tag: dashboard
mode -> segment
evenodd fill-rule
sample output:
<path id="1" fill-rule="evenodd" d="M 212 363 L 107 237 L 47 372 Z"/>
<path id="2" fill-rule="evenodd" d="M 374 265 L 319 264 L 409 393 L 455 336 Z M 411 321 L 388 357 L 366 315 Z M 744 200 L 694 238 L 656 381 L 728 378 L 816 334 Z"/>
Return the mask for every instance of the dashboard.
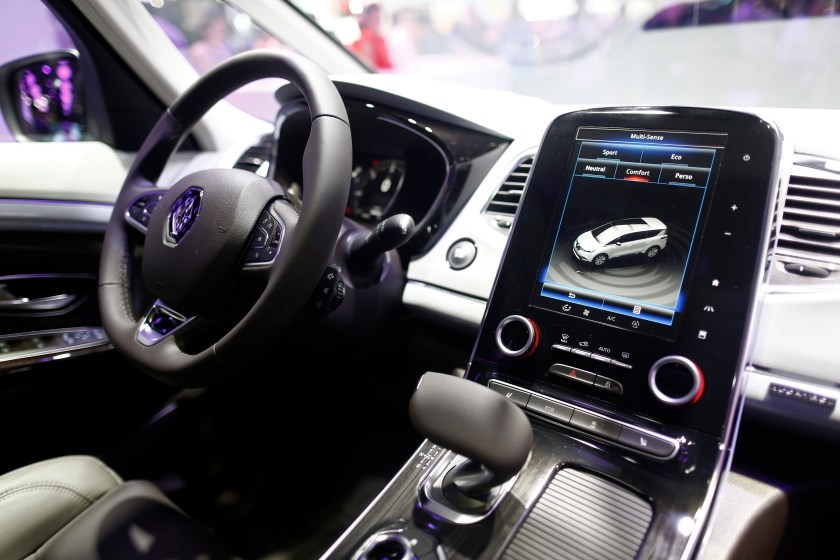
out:
<path id="1" fill-rule="evenodd" d="M 533 419 L 539 443 L 535 469 L 514 485 L 518 505 L 503 509 L 505 522 L 515 527 L 553 483 L 545 467 L 570 463 L 640 492 L 655 505 L 647 521 L 675 547 L 661 552 L 658 544 L 637 542 L 652 554 L 678 554 L 675 548 L 700 546 L 701 535 L 674 527 L 687 515 L 701 523 L 718 505 L 713 496 L 731 456 L 742 413 L 789 430 L 838 441 L 838 359 L 830 341 L 840 309 L 836 203 L 840 186 L 839 144 L 820 125 L 825 112 L 765 109 L 660 107 L 561 107 L 490 92 L 472 99 L 390 77 L 336 78 L 353 126 L 353 175 L 347 207 L 347 219 L 371 230 L 389 216 L 407 212 L 420 226 L 400 252 L 405 276 L 398 295 L 404 307 L 432 322 L 477 337 L 463 375 L 509 398 Z M 305 108 L 292 90 L 278 91 L 281 106 L 270 145 L 271 176 L 305 200 L 299 163 L 307 131 Z M 412 513 L 387 496 L 370 509 L 331 551 L 348 555 L 393 515 L 408 520 Z M 440 450 L 423 446 L 417 472 L 401 471 L 392 483 L 394 488 L 416 488 Z"/>
<path id="2" fill-rule="evenodd" d="M 442 228 L 452 220 L 475 191 L 489 167 L 496 162 L 510 142 L 507 138 L 466 121 L 460 122 L 441 112 L 404 100 L 389 99 L 382 104 L 381 93 L 373 89 L 345 85 L 338 87 L 344 95 L 352 132 L 353 164 L 350 192 L 345 215 L 365 227 L 372 228 L 386 218 L 399 214 L 408 214 L 415 222 L 416 232 L 402 252 L 408 256 L 424 252 L 437 238 Z M 306 104 L 297 98 L 299 92 L 280 88 L 277 94 L 282 106 L 275 122 L 268 173 L 293 195 L 306 200 L 301 162 L 309 132 L 309 114 Z"/>
<path id="3" fill-rule="evenodd" d="M 417 503 L 392 491 L 372 506 L 340 546 L 357 547 L 357 558 L 370 557 L 393 531 L 420 532 L 453 558 L 553 557 L 560 542 L 571 543 L 565 557 L 584 558 L 588 554 L 572 550 L 609 550 L 620 534 L 624 549 L 616 557 L 694 556 L 709 532 L 707 521 L 718 504 L 733 449 L 759 292 L 769 269 L 766 256 L 777 214 L 782 136 L 775 125 L 747 112 L 677 107 L 617 107 L 573 111 L 557 116 L 548 126 L 537 149 L 464 376 L 502 396 L 532 417 L 535 444 L 512 484 L 497 491 L 516 499 L 488 498 L 486 504 L 463 503 L 447 483 L 465 460 L 454 428 L 448 438 L 450 451 L 420 470 L 407 465 L 391 485 L 419 488 Z M 576 527 L 556 511 L 582 516 L 588 507 L 607 511 Z M 462 529 L 429 530 L 440 519 Z M 518 530 L 494 532 L 499 523 Z M 499 424 L 499 439 L 506 441 L 505 427 Z M 483 543 L 475 534 L 484 530 L 489 535 Z M 387 534 L 375 528 L 391 524 Z M 421 458 L 435 452 L 426 447 Z"/>
<path id="4" fill-rule="evenodd" d="M 434 322 L 471 334 L 478 333 L 539 146 L 552 119 L 585 107 L 562 107 L 501 92 L 463 93 L 394 76 L 339 76 L 334 81 L 345 99 L 353 130 L 354 164 L 347 216 L 369 230 L 391 214 L 408 213 L 418 225 L 412 240 L 399 250 L 407 273 L 401 302 L 414 312 Z M 585 209 L 555 225 L 557 252 L 545 246 L 541 265 L 546 275 L 533 295 L 543 308 L 629 331 L 639 331 L 670 340 L 681 330 L 711 331 L 683 320 L 692 274 L 710 274 L 713 266 L 695 251 L 707 233 L 698 225 L 708 219 L 709 200 L 741 178 L 721 176 L 721 154 L 732 141 L 729 135 L 703 136 L 706 127 L 702 121 L 679 140 L 681 153 L 639 157 L 619 151 L 615 159 L 594 169 L 592 151 L 615 151 L 610 138 L 595 130 L 595 138 L 580 138 L 575 164 L 585 166 L 577 181 L 603 183 L 602 173 L 621 173 L 635 185 L 666 189 L 644 174 L 654 168 L 672 174 L 664 207 L 624 198 L 621 212 L 609 211 L 604 199 L 618 194 L 614 190 L 580 200 Z M 832 236 L 838 222 L 833 205 L 840 180 L 837 139 L 826 132 L 821 111 L 785 109 L 739 110 L 744 113 L 757 115 L 780 130 L 780 150 L 772 156 L 779 166 L 779 200 L 769 213 L 777 218 L 766 246 L 751 248 L 756 258 L 766 259 L 767 273 L 757 289 L 758 307 L 748 334 L 750 349 L 745 369 L 751 372 L 745 389 L 747 410 L 789 428 L 815 431 L 834 440 L 838 434 L 836 358 L 825 338 L 840 307 L 837 291 L 840 257 Z M 592 267 L 567 245 L 610 221 L 645 217 L 659 219 L 668 226 L 658 255 L 651 259 L 638 252 L 621 255 L 604 267 Z M 295 90 L 285 86 L 276 93 L 281 106 L 271 139 L 261 141 L 261 160 L 270 162 L 269 173 L 294 193 L 302 194 L 300 162 L 308 128 L 305 107 Z M 732 200 L 727 218 L 737 225 L 754 201 Z M 644 294 L 620 285 L 623 275 L 635 271 Z M 706 317 L 729 312 L 710 298 L 702 306 Z M 677 167 L 688 163 L 691 173 L 681 173 Z M 755 155 L 746 146 L 739 157 Z M 676 221 L 669 215 L 678 210 L 683 213 Z M 617 349 L 619 362 L 628 349 Z"/>

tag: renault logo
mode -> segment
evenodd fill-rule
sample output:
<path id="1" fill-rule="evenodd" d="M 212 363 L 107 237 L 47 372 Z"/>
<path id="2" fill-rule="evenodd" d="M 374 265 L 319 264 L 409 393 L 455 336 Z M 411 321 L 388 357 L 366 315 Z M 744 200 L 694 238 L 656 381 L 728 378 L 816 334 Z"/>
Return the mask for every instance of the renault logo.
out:
<path id="1" fill-rule="evenodd" d="M 202 196 L 202 189 L 197 187 L 192 187 L 180 195 L 171 207 L 167 224 L 167 241 L 175 245 L 182 240 L 192 228 L 199 214 Z"/>

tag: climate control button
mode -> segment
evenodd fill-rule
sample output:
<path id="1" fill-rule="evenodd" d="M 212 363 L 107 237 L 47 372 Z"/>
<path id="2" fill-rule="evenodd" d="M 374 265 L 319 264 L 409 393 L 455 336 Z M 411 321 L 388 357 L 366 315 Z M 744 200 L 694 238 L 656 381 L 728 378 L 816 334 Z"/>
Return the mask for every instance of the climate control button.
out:
<path id="1" fill-rule="evenodd" d="M 670 406 L 681 406 L 693 404 L 701 397 L 704 387 L 704 377 L 698 366 L 690 360 L 682 356 L 667 356 L 654 363 L 650 370 L 648 380 L 650 389 L 659 401 Z"/>
<path id="2" fill-rule="evenodd" d="M 535 323 L 529 319 L 520 315 L 511 315 L 502 320 L 497 327 L 495 333 L 495 338 L 498 348 L 507 356 L 518 358 L 524 358 L 530 356 L 536 349 L 539 343 L 539 331 Z"/>

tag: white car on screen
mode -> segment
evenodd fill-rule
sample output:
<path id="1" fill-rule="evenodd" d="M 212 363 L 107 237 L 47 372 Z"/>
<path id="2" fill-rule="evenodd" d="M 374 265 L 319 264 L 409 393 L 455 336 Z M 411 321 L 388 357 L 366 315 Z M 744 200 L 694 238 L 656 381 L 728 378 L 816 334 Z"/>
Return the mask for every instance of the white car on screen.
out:
<path id="1" fill-rule="evenodd" d="M 666 247 L 668 234 L 667 227 L 661 220 L 651 217 L 644 217 L 616 220 L 602 225 L 586 232 L 577 237 L 573 245 L 573 253 L 578 260 L 598 266 L 602 266 L 610 259 L 621 256 L 637 254 L 643 254 L 649 258 L 654 258 Z"/>

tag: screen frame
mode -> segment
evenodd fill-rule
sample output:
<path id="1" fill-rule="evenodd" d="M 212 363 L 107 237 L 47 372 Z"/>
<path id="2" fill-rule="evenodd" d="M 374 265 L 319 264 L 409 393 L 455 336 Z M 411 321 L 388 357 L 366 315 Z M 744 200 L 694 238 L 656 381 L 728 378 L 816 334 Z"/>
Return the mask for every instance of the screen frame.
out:
<path id="1" fill-rule="evenodd" d="M 572 313 L 606 325 L 644 333 L 674 341 L 680 326 L 684 303 L 689 295 L 686 280 L 691 278 L 696 261 L 699 245 L 714 198 L 714 193 L 729 133 L 717 131 L 658 130 L 633 128 L 595 127 L 583 125 L 577 128 L 562 181 L 565 197 L 558 196 L 551 228 L 556 234 L 546 240 L 541 267 L 531 298 L 531 306 L 559 313 Z M 596 279 L 592 288 L 572 284 L 548 283 L 546 275 L 559 249 L 558 240 L 568 226 L 566 215 L 573 189 L 580 193 L 586 183 L 606 186 L 607 179 L 588 178 L 576 173 L 582 159 L 581 154 L 587 145 L 621 146 L 628 152 L 639 151 L 640 162 L 645 148 L 673 148 L 672 152 L 696 150 L 713 151 L 708 174 L 697 209 L 685 256 L 681 263 L 679 284 L 670 292 L 675 301 L 670 307 L 604 289 L 599 292 Z M 578 274 L 597 278 L 607 267 L 596 267 L 592 264 L 579 262 L 568 268 Z M 619 258 L 620 266 L 639 268 L 648 269 L 646 274 L 655 274 L 656 270 L 650 270 L 645 258 L 628 255 Z M 568 295 L 545 295 L 545 291 L 552 291 L 556 288 Z M 639 199 L 644 196 L 636 194 L 640 189 L 632 188 L 633 194 L 627 196 Z M 595 298 L 605 296 L 600 305 L 587 297 Z M 610 281 L 621 280 L 623 276 L 614 276 Z M 669 235 L 673 237 L 674 231 L 669 227 Z M 564 261 L 572 263 L 568 255 Z M 625 163 L 622 158 L 617 167 Z"/>
<path id="2" fill-rule="evenodd" d="M 605 412 L 628 414 L 721 437 L 739 396 L 738 390 L 759 286 L 766 270 L 771 227 L 779 190 L 779 171 L 782 137 L 775 125 L 754 114 L 721 109 L 674 107 L 608 107 L 575 111 L 559 115 L 547 128 L 536 157 L 492 289 L 465 377 L 484 384 L 496 378 L 557 398 L 584 399 L 588 406 L 602 406 Z M 557 180 L 566 176 L 576 129 L 581 126 L 726 132 L 729 136 L 705 230 L 698 251 L 682 325 L 673 341 L 531 306 L 531 294 L 537 282 L 546 245 L 554 235 L 553 222 L 558 199 L 565 196 L 568 185 Z M 693 361 L 706 378 L 703 396 L 689 406 L 669 406 L 656 399 L 648 386 L 648 371 L 662 356 L 684 356 Z M 532 321 L 540 333 L 539 346 L 526 358 L 506 357 L 496 345 L 494 333 L 497 325 L 509 315 L 522 315 Z M 613 394 L 550 374 L 550 366 L 558 362 L 611 378 L 623 384 L 623 394 Z M 619 359 L 627 368 L 581 355 L 581 351 Z M 715 307 L 716 313 L 705 312 L 704 307 Z"/>

